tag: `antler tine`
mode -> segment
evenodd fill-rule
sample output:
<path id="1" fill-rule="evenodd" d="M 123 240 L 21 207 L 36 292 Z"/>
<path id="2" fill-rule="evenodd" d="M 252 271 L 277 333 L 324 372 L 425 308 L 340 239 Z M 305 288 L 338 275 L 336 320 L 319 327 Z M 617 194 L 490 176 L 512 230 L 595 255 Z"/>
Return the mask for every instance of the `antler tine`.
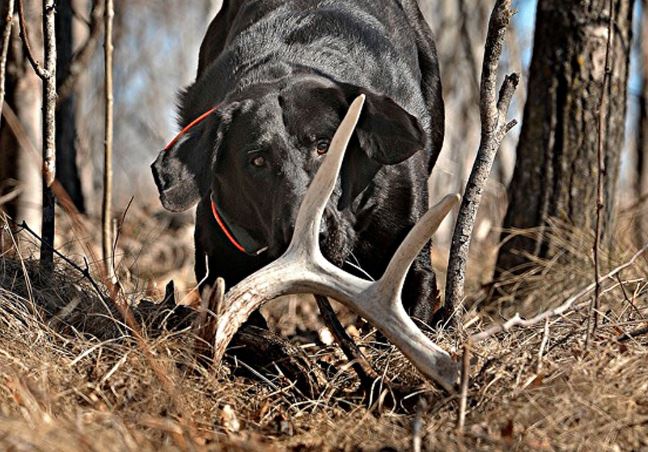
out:
<path id="1" fill-rule="evenodd" d="M 323 213 L 333 191 L 339 174 L 347 147 L 354 132 L 363 108 L 366 96 L 363 94 L 355 99 L 337 130 L 331 142 L 327 155 L 316 174 L 308 189 L 304 199 L 299 209 L 292 239 L 286 254 L 293 252 L 298 249 L 307 250 L 307 255 L 313 255 L 315 250 L 319 250 L 319 235 Z"/>
<path id="2" fill-rule="evenodd" d="M 406 276 L 412 264 L 425 245 L 436 231 L 444 219 L 453 208 L 458 205 L 461 199 L 460 195 L 456 194 L 451 194 L 445 196 L 441 201 L 429 209 L 408 234 L 392 258 L 387 268 L 377 284 L 381 285 L 381 291 L 386 294 L 392 294 L 390 299 L 392 303 L 400 303 L 400 294 L 404 284 Z"/>

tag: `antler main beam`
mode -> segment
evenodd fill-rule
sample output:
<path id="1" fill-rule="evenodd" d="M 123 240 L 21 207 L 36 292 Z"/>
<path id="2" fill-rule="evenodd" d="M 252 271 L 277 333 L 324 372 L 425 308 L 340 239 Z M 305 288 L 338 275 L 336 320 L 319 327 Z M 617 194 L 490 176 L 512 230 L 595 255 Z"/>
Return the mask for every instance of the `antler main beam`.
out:
<path id="1" fill-rule="evenodd" d="M 247 278 L 231 289 L 226 296 L 218 318 L 214 350 L 214 362 L 220 362 L 227 346 L 236 332 L 253 312 L 267 302 L 283 295 L 308 293 L 332 298 L 344 304 L 377 328 L 424 374 L 452 393 L 458 378 L 458 368 L 450 355 L 425 336 L 403 309 L 401 293 L 405 277 L 413 261 L 449 212 L 459 201 L 458 195 L 447 196 L 438 204 L 430 209 L 410 232 L 396 252 L 382 278 L 375 282 L 367 281 L 345 272 L 328 261 L 319 250 L 319 233 L 324 209 L 335 187 L 346 149 L 355 129 L 366 97 L 361 95 L 353 102 L 332 141 L 328 154 L 314 178 L 300 207 L 292 240 L 286 252 L 280 258 Z"/>

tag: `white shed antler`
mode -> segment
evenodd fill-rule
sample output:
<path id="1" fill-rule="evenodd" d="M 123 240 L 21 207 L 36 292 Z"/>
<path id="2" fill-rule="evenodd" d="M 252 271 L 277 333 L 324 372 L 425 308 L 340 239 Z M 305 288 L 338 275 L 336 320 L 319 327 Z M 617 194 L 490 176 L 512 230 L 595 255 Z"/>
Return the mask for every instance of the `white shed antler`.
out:
<path id="1" fill-rule="evenodd" d="M 448 196 L 426 213 L 410 232 L 396 252 L 383 276 L 375 283 L 353 276 L 330 263 L 321 253 L 319 243 L 320 226 L 325 207 L 334 189 L 346 149 L 359 119 L 365 98 L 361 96 L 354 101 L 332 140 L 328 154 L 314 178 L 300 207 L 292 240 L 286 252 L 274 262 L 248 277 L 230 290 L 219 310 L 214 348 L 214 363 L 220 361 L 231 339 L 250 314 L 267 302 L 282 295 L 307 293 L 329 297 L 343 303 L 376 327 L 424 374 L 452 392 L 458 377 L 458 369 L 450 355 L 426 337 L 404 310 L 401 300 L 401 293 L 406 275 L 412 263 L 446 215 L 459 201 L 459 195 Z"/>

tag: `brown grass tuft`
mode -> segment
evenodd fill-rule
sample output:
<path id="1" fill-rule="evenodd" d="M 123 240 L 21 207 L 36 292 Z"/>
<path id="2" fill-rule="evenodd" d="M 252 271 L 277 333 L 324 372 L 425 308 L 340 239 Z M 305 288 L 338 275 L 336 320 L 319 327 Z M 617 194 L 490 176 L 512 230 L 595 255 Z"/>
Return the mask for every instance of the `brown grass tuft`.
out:
<path id="1" fill-rule="evenodd" d="M 27 253 L 9 249 L 0 256 L 0 449 L 81 450 L 348 450 L 411 449 L 415 415 L 376 402 L 370 409 L 353 393 L 354 379 L 336 347 L 324 347 L 310 330 L 317 328 L 309 311 L 281 308 L 277 312 L 297 312 L 301 315 L 284 315 L 281 324 L 314 360 L 328 364 L 329 385 L 315 400 L 303 396 L 288 379 L 276 372 L 240 375 L 232 361 L 218 370 L 203 367 L 192 355 L 193 338 L 189 331 L 152 333 L 145 337 L 146 350 L 128 332 L 114 307 L 108 306 L 79 274 L 62 263 L 50 278 L 44 279 Z M 588 350 L 583 349 L 587 308 L 576 309 L 546 325 L 504 333 L 474 346 L 465 434 L 456 434 L 457 401 L 422 381 L 395 349 L 377 345 L 372 333 L 361 335 L 361 344 L 376 366 L 392 380 L 412 385 L 412 397 L 425 393 L 430 401 L 422 413 L 424 450 L 471 450 L 538 449 L 641 450 L 648 445 L 648 334 L 620 340 L 620 336 L 648 326 L 647 277 L 648 261 L 644 259 L 604 286 L 602 323 Z M 503 283 L 508 286 L 519 284 L 522 292 L 497 304 L 486 304 L 484 294 L 474 289 L 465 328 L 472 334 L 519 311 L 529 315 L 557 305 L 592 281 L 589 239 L 556 224 L 548 233 L 556 235 L 570 260 L 538 263 L 526 276 Z M 122 233 L 124 259 L 121 275 L 130 274 L 124 295 L 133 303 L 145 297 L 152 285 L 135 272 L 134 243 L 139 239 L 137 223 L 150 224 L 150 216 L 142 215 Z M 617 244 L 604 260 L 606 270 L 626 261 L 634 249 Z M 456 351 L 454 331 L 432 332 L 443 347 Z M 165 254 L 162 239 L 149 240 L 157 256 L 185 256 L 185 251 Z M 168 277 L 172 263 L 160 272 L 150 267 L 148 272 Z M 172 390 L 160 382 L 160 371 L 168 376 Z M 171 249 L 191 248 L 186 239 L 183 245 L 173 242 Z M 74 240 L 67 240 L 66 249 L 73 255 Z M 150 258 L 145 244 L 139 261 Z M 170 233 L 184 236 L 184 224 Z M 587 297 L 577 305 L 588 306 Z"/>

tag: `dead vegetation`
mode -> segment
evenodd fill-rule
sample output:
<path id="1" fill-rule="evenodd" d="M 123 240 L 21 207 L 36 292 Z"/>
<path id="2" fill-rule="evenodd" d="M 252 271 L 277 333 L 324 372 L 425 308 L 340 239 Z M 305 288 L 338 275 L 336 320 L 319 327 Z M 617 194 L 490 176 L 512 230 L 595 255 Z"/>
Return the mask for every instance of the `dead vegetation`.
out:
<path id="1" fill-rule="evenodd" d="M 648 262 L 644 257 L 603 286 L 601 325 L 588 350 L 584 348 L 589 297 L 584 297 L 575 308 L 545 324 L 501 334 L 473 346 L 466 426 L 463 436 L 455 431 L 458 401 L 419 377 L 413 368 L 394 348 L 378 344 L 374 331 L 359 323 L 358 343 L 378 370 L 390 380 L 411 388 L 394 408 L 388 388 L 367 404 L 357 392 L 358 383 L 339 348 L 322 343 L 322 332 L 308 306 L 270 308 L 269 316 L 283 314 L 281 329 L 294 332 L 291 340 L 325 371 L 326 383 L 320 393 L 307 397 L 278 369 L 252 370 L 254 364 L 229 360 L 218 369 L 206 366 L 192 352 L 195 340 L 189 328 L 169 332 L 159 328 L 170 315 L 163 308 L 148 318 L 144 342 L 134 339 L 111 302 L 101 299 L 80 273 L 60 261 L 52 280 L 41 280 L 37 263 L 29 258 L 28 238 L 23 236 L 19 254 L 13 246 L 2 254 L 0 266 L 0 448 L 55 450 L 354 450 L 409 449 L 419 439 L 424 450 L 479 449 L 556 449 L 639 450 L 648 447 L 648 304 L 646 297 Z M 483 301 L 491 287 L 468 286 L 472 302 L 464 317 L 466 333 L 474 334 L 513 315 L 519 309 L 525 316 L 553 307 L 591 283 L 592 260 L 587 254 L 593 239 L 557 224 L 548 233 L 562 239 L 566 261 L 540 262 L 525 275 L 498 288 L 519 286 L 519 293 L 494 304 Z M 131 304 L 147 298 L 147 285 L 137 274 L 119 269 L 130 276 L 123 292 Z M 606 271 L 626 262 L 636 250 L 617 241 L 613 251 L 602 258 Z M 453 330 L 431 333 L 442 348 L 457 353 L 456 334 Z M 170 239 L 176 232 L 171 230 L 151 242 L 174 248 L 191 244 Z M 123 230 L 137 231 L 138 219 L 151 217 L 132 211 L 133 223 L 127 220 Z M 69 236 L 68 249 L 73 250 L 74 240 Z M 136 234 L 122 243 L 138 239 Z"/>

